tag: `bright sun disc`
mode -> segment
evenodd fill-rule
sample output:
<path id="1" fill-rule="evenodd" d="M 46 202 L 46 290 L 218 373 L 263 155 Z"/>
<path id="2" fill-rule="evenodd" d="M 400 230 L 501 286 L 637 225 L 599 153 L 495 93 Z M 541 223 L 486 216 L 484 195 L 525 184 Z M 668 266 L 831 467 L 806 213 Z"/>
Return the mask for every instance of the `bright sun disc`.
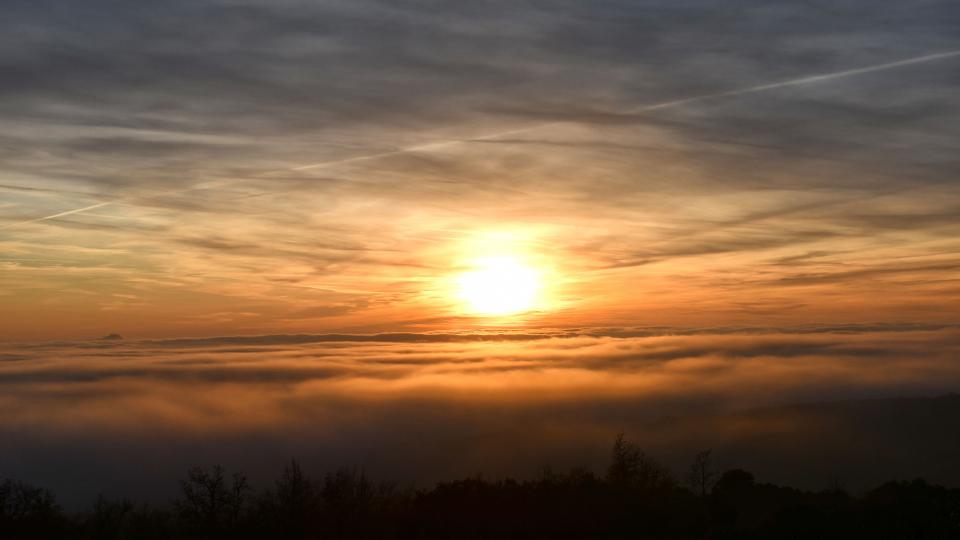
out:
<path id="1" fill-rule="evenodd" d="M 461 274 L 458 280 L 459 297 L 467 304 L 472 312 L 482 315 L 509 315 L 529 311 L 536 307 L 539 293 L 541 288 L 540 277 L 537 271 L 510 257 L 496 257 L 475 261 L 475 269 Z"/>

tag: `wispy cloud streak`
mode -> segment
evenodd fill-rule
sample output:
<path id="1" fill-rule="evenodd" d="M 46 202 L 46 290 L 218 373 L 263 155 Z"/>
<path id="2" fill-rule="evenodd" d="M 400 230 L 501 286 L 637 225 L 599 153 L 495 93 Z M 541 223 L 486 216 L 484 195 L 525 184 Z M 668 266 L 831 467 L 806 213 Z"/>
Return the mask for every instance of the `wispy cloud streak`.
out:
<path id="1" fill-rule="evenodd" d="M 637 115 L 675 108 L 697 103 L 770 91 L 789 87 L 820 83 L 842 78 L 889 70 L 906 66 L 954 58 L 960 55 L 960 50 L 952 50 L 869 66 L 815 75 L 732 90 L 701 95 L 627 109 L 624 114 Z M 486 141 L 548 129 L 571 123 L 570 121 L 558 121 L 528 126 L 474 137 L 418 144 L 390 151 L 330 160 L 268 171 L 261 174 L 261 178 L 284 172 L 323 169 L 414 153 L 438 150 L 470 142 Z M 134 200 L 136 197 L 125 197 L 28 220 L 3 225 L 0 230 L 13 228 L 85 212 L 106 206 Z M 188 193 L 192 189 L 167 192 L 163 195 Z M 231 182 L 219 182 L 220 186 L 229 185 Z"/>

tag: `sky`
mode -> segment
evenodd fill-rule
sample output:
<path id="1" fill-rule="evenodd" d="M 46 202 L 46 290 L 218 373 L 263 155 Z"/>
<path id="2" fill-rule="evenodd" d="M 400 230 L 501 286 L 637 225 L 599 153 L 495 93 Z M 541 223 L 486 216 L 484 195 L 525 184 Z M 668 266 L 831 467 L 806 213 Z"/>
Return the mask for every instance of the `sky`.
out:
<path id="1" fill-rule="evenodd" d="M 494 327 L 558 328 L 587 326 L 939 322 L 953 321 L 958 295 L 958 83 L 960 10 L 950 2 L 875 2 L 867 12 L 859 2 L 350 2 L 177 1 L 148 6 L 119 2 L 10 2 L 2 24 L 0 181 L 0 340 L 90 339 L 111 333 L 142 338 L 311 332 L 460 331 Z M 449 292 L 449 282 L 478 251 L 519 253 L 549 275 L 550 305 L 508 321 L 473 316 Z"/>
<path id="2" fill-rule="evenodd" d="M 101 491 L 152 493 L 198 459 L 258 472 L 298 455 L 310 466 L 359 465 L 391 477 L 421 481 L 474 473 L 521 474 L 545 463 L 599 465 L 616 433 L 624 431 L 675 464 L 708 446 L 728 465 L 754 467 L 767 479 L 823 487 L 843 465 L 851 480 L 865 485 L 901 473 L 960 483 L 960 468 L 942 457 L 960 444 L 920 418 L 932 407 L 960 419 L 957 400 L 923 402 L 958 389 L 960 274 L 960 6 L 947 0 L 804 0 L 526 0 L 465 2 L 373 0 L 171 0 L 165 2 L 6 0 L 0 26 L 0 393 L 0 475 L 36 479 L 84 502 Z M 492 290 L 462 288 L 490 260 L 515 278 L 536 276 L 535 301 L 493 316 L 478 308 Z M 854 448 L 882 448 L 865 464 Z M 507 290 L 514 301 L 535 290 Z"/>

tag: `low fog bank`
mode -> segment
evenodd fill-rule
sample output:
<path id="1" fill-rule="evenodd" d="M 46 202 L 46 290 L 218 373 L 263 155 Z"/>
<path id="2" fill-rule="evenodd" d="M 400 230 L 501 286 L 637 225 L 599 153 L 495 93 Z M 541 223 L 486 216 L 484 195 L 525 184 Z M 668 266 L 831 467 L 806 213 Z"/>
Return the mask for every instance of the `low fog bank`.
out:
<path id="1" fill-rule="evenodd" d="M 533 477 L 546 465 L 558 470 L 582 466 L 601 472 L 615 435 L 623 432 L 682 477 L 695 452 L 711 448 L 718 468 L 748 468 L 761 480 L 812 489 L 839 484 L 856 491 L 890 480 L 920 477 L 948 485 L 960 485 L 960 436 L 951 428 L 960 422 L 960 397 L 947 392 L 960 387 L 960 334 L 949 328 L 800 333 L 699 334 L 643 337 L 580 336 L 504 341 L 371 342 L 162 344 L 153 343 L 33 344 L 9 349 L 1 363 L 0 477 L 19 478 L 54 490 L 67 508 L 86 506 L 99 493 L 167 503 L 190 466 L 219 464 L 247 473 L 254 485 L 270 481 L 289 458 L 298 458 L 307 471 L 318 475 L 341 466 L 364 468 L 371 476 L 417 486 L 468 475 Z"/>

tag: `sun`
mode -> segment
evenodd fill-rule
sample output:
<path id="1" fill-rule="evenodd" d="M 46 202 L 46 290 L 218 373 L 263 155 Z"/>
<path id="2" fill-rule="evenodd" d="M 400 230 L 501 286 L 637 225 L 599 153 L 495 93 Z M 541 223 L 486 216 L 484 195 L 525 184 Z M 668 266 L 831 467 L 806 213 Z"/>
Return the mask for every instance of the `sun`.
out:
<path id="1" fill-rule="evenodd" d="M 457 280 L 458 297 L 464 302 L 470 311 L 478 315 L 493 316 L 505 316 L 531 311 L 537 307 L 542 287 L 541 275 L 537 270 L 524 264 L 515 258 L 507 256 L 483 258 L 473 261 L 472 269 L 461 274 Z"/>

